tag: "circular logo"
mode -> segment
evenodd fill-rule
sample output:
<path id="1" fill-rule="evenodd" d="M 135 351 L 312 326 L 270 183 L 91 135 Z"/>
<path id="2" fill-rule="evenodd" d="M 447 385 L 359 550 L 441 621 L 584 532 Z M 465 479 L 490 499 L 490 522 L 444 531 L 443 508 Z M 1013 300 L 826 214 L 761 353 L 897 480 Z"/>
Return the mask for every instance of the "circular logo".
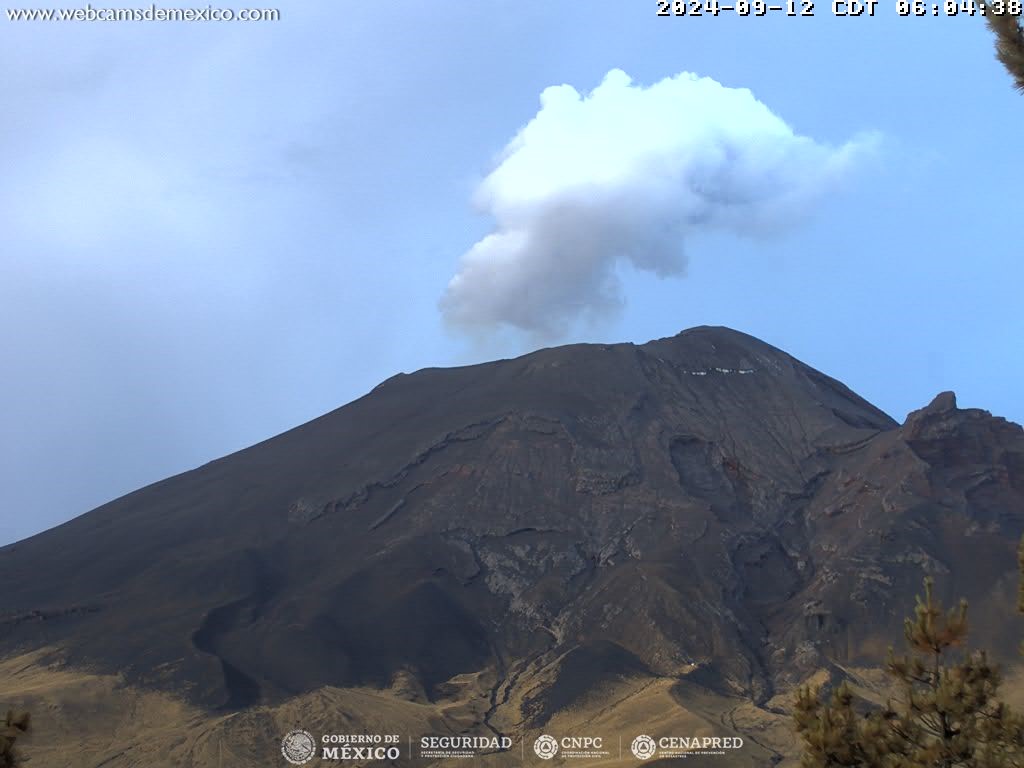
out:
<path id="1" fill-rule="evenodd" d="M 299 729 L 288 732 L 282 739 L 281 752 L 285 759 L 293 765 L 300 765 L 304 764 L 313 758 L 316 752 L 316 743 L 313 735 L 304 730 Z"/>
<path id="2" fill-rule="evenodd" d="M 635 757 L 641 760 L 647 760 L 654 756 L 656 752 L 656 743 L 653 738 L 647 735 L 640 735 L 634 739 L 631 745 L 631 750 Z"/>
<path id="3" fill-rule="evenodd" d="M 540 736 L 534 743 L 534 750 L 538 757 L 545 760 L 552 759 L 557 754 L 559 747 L 557 740 L 553 737 L 545 734 Z"/>

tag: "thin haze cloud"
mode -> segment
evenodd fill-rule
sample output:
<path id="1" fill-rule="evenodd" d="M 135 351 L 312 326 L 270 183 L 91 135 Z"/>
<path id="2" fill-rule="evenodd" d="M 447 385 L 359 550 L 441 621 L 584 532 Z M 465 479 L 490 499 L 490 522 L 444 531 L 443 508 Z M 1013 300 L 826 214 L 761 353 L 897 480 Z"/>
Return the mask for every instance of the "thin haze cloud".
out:
<path id="1" fill-rule="evenodd" d="M 623 70 L 611 70 L 599 86 L 585 96 L 567 84 L 544 89 L 539 112 L 506 146 L 495 169 L 479 185 L 473 203 L 495 220 L 494 230 L 465 253 L 439 304 L 447 325 L 473 335 L 512 327 L 544 340 L 564 336 L 577 318 L 595 319 L 615 311 L 622 303 L 614 266 L 621 261 L 664 278 L 684 274 L 687 264 L 686 239 L 699 230 L 722 230 L 753 238 L 781 233 L 803 219 L 814 201 L 825 195 L 876 142 L 875 134 L 859 135 L 836 149 L 799 135 L 746 89 L 727 88 L 714 80 L 685 72 L 646 87 L 637 84 Z"/>

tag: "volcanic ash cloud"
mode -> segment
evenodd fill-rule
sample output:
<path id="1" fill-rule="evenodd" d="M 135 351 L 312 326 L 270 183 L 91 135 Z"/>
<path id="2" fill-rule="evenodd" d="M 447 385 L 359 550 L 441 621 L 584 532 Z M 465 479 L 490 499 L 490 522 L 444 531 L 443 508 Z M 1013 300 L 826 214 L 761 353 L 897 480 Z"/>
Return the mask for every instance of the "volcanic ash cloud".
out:
<path id="1" fill-rule="evenodd" d="M 495 220 L 494 230 L 466 251 L 439 305 L 450 327 L 476 334 L 509 326 L 546 339 L 561 336 L 578 317 L 597 317 L 616 310 L 622 302 L 614 268 L 619 259 L 663 277 L 683 274 L 687 265 L 686 238 L 699 229 L 719 229 L 754 238 L 784 231 L 805 217 L 812 203 L 824 195 L 876 141 L 872 135 L 855 138 L 836 149 L 797 134 L 747 89 L 728 88 L 713 80 L 685 72 L 646 87 L 635 84 L 622 70 L 612 70 L 592 92 L 583 95 L 569 85 L 549 87 L 541 94 L 539 111 L 505 147 L 494 170 L 480 183 L 473 202 Z"/>

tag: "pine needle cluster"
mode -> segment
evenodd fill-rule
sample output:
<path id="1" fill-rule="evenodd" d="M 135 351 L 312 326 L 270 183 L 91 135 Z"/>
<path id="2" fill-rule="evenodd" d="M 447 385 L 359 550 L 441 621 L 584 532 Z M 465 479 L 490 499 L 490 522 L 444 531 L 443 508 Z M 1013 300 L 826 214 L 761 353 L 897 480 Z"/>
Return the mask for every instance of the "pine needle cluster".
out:
<path id="1" fill-rule="evenodd" d="M 1024 94 L 1024 28 L 1021 24 L 1021 16 L 1009 13 L 996 13 L 991 4 L 986 4 L 985 18 L 990 29 L 995 35 L 996 58 L 1000 61 L 1013 79 L 1016 88 Z"/>
<path id="2" fill-rule="evenodd" d="M 1000 673 L 984 651 L 965 651 L 968 632 L 967 602 L 962 600 L 958 608 L 946 612 L 933 595 L 933 580 L 926 578 L 924 598 L 918 596 L 914 617 L 905 621 L 904 633 L 908 652 L 898 657 L 890 647 L 886 669 L 897 695 L 882 708 L 858 709 L 855 695 L 844 681 L 833 693 L 828 703 L 821 701 L 821 690 L 804 687 L 798 692 L 794 713 L 795 728 L 803 744 L 801 768 L 1024 768 L 1024 718 L 999 700 Z M 1022 578 L 1018 599 L 1020 612 L 1024 612 L 1024 539 L 1018 554 Z"/>

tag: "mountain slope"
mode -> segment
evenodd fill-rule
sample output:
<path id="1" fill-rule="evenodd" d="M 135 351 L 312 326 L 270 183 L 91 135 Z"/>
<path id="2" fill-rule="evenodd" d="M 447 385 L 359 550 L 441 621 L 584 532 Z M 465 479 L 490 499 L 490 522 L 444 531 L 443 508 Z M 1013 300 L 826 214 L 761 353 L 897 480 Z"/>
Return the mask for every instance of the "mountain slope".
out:
<path id="1" fill-rule="evenodd" d="M 947 393 L 901 425 L 832 379 L 757 339 L 727 329 L 702 327 L 643 345 L 574 345 L 481 365 L 395 376 L 358 401 L 263 443 L 128 495 L 50 531 L 0 550 L 0 576 L 10 587 L 0 598 L 0 651 L 7 655 L 51 647 L 66 667 L 122 674 L 129 684 L 173 694 L 198 707 L 230 711 L 279 702 L 323 688 L 404 688 L 407 697 L 434 704 L 456 699 L 460 681 L 476 675 L 488 700 L 476 717 L 482 728 L 538 727 L 592 699 L 605 686 L 628 679 L 675 679 L 759 704 L 829 664 L 876 664 L 896 637 L 924 573 L 937 574 L 941 594 L 971 597 L 978 638 L 1009 655 L 1014 641 L 997 623 L 1013 603 L 1015 542 L 1024 528 L 1024 432 L 982 411 L 960 411 Z"/>

